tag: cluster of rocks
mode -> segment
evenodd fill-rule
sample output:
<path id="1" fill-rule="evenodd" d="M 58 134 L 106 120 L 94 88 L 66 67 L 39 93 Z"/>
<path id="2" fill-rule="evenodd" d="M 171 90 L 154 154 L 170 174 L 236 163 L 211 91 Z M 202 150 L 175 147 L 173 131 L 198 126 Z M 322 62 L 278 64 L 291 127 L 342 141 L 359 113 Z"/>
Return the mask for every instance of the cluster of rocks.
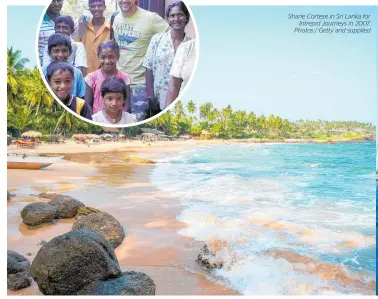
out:
<path id="1" fill-rule="evenodd" d="M 30 272 L 30 264 L 29 260 L 20 254 L 10 250 L 7 250 L 7 288 L 13 291 L 16 291 L 26 287 L 30 286 L 32 282 L 32 278 Z"/>
<path id="2" fill-rule="evenodd" d="M 54 194 L 51 198 L 50 202 L 42 202 L 32 203 L 25 206 L 21 212 L 21 216 L 23 219 L 23 223 L 31 227 L 38 227 L 41 225 L 51 223 L 56 219 L 65 218 L 72 218 L 76 215 L 79 208 L 81 207 L 85 207 L 85 205 L 79 201 L 69 196 L 57 194 Z"/>
<path id="3" fill-rule="evenodd" d="M 46 295 L 155 295 L 155 285 L 152 279 L 147 275 L 143 273 L 133 272 L 121 272 L 118 261 L 116 257 L 112 246 L 109 241 L 96 232 L 85 228 L 81 228 L 57 237 L 56 237 L 42 247 L 39 251 L 31 266 L 31 273 L 33 278 L 37 283 L 41 292 Z"/>
<path id="4" fill-rule="evenodd" d="M 29 286 L 33 277 L 43 295 L 154 295 L 156 287 L 152 279 L 147 274 L 131 271 L 122 272 L 115 254 L 113 250 L 122 243 L 125 237 L 125 233 L 121 224 L 111 215 L 93 208 L 87 207 L 79 201 L 71 197 L 58 194 L 41 194 L 43 198 L 52 199 L 47 203 L 33 203 L 26 206 L 21 212 L 24 224 L 34 228 L 46 223 L 50 223 L 59 218 L 76 218 L 71 231 L 55 238 L 48 242 L 41 242 L 41 247 L 31 265 L 29 261 L 21 255 L 15 253 L 20 261 L 26 261 L 28 266 L 25 270 L 23 276 L 25 282 L 16 282 L 10 269 L 9 263 L 14 263 L 8 252 L 8 289 L 15 290 Z M 16 284 L 20 288 L 11 287 Z"/>

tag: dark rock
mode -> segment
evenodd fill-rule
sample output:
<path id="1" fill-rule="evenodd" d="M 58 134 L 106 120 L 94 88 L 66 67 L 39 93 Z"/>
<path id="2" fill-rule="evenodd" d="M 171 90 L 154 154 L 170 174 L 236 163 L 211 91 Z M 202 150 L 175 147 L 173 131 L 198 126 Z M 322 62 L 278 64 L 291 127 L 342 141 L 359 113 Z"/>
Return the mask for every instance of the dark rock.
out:
<path id="1" fill-rule="evenodd" d="M 105 280 L 99 280 L 92 283 L 88 285 L 78 292 L 77 295 L 146 295 L 155 295 L 156 286 L 152 279 L 148 275 L 144 273 L 132 271 L 123 272 L 121 276 L 116 278 Z"/>
<path id="2" fill-rule="evenodd" d="M 69 196 L 62 195 L 58 195 L 60 196 L 53 197 L 49 204 L 55 206 L 57 210 L 56 217 L 57 218 L 73 218 L 76 214 L 78 210 L 78 208 L 86 206 L 84 204 L 77 200 Z"/>
<path id="3" fill-rule="evenodd" d="M 7 192 L 7 200 L 10 200 L 12 196 L 10 192 L 8 190 Z"/>
<path id="4" fill-rule="evenodd" d="M 42 246 L 46 244 L 47 244 L 47 242 L 42 240 L 39 244 L 36 244 Z"/>
<path id="5" fill-rule="evenodd" d="M 95 213 L 100 213 L 101 211 L 97 209 L 91 207 L 87 207 L 87 206 L 85 207 L 79 207 L 78 211 L 77 212 L 76 217 L 84 216 L 87 215 Z"/>
<path id="6" fill-rule="evenodd" d="M 32 263 L 31 269 L 32 277 L 37 283 L 41 292 L 46 295 L 68 295 L 75 294 L 81 289 L 87 285 L 97 280 L 112 278 L 120 275 L 121 273 L 117 259 L 110 243 L 96 232 L 83 228 L 65 234 L 54 238 L 41 248 Z"/>
<path id="7" fill-rule="evenodd" d="M 7 273 L 9 274 L 13 274 L 24 271 L 28 271 L 30 268 L 30 261 L 26 258 L 20 254 L 11 250 L 7 250 Z"/>
<path id="8" fill-rule="evenodd" d="M 204 245 L 204 246 L 201 250 L 199 255 L 198 256 L 196 261 L 202 265 L 204 267 L 208 269 L 222 268 L 223 266 L 223 262 L 217 259 L 215 254 L 209 250 L 207 245 Z"/>
<path id="9" fill-rule="evenodd" d="M 109 241 L 114 248 L 118 247 L 122 242 L 125 237 L 125 233 L 122 226 L 114 217 L 109 214 L 104 212 L 95 213 L 84 216 L 78 217 L 77 221 L 73 225 L 72 230 L 76 230 L 82 228 L 87 228 L 94 231 L 98 232 L 102 236 Z"/>
<path id="10" fill-rule="evenodd" d="M 32 282 L 32 278 L 30 272 L 30 262 L 23 256 L 13 251 L 8 250 L 7 259 L 7 288 L 13 291 L 16 291 L 26 287 L 30 286 Z"/>
<path id="11" fill-rule="evenodd" d="M 54 206 L 47 203 L 33 203 L 24 207 L 22 211 L 21 210 L 21 215 L 23 219 L 23 222 L 28 225 L 35 226 L 45 223 L 49 223 L 53 221 L 55 218 L 56 213 L 56 209 Z"/>

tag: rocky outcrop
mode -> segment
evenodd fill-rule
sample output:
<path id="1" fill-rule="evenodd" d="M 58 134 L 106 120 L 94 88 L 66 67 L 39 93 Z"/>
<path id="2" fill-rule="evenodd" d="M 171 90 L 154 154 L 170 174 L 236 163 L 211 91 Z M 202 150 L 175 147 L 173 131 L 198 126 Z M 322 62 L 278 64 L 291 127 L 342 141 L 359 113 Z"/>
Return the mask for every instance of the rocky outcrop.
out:
<path id="1" fill-rule="evenodd" d="M 96 232 L 83 228 L 54 238 L 46 244 L 42 246 L 32 263 L 31 270 L 32 277 L 37 283 L 41 292 L 46 295 L 73 295 L 88 285 L 98 280 L 104 280 L 118 277 L 121 273 L 118 262 L 112 247 L 109 242 Z"/>
<path id="2" fill-rule="evenodd" d="M 22 211 L 21 212 L 21 216 L 23 219 L 23 223 L 30 226 L 37 226 L 42 225 L 40 224 L 50 223 L 55 219 L 56 213 L 56 207 L 47 203 L 31 203 L 24 207 Z"/>
<path id="3" fill-rule="evenodd" d="M 7 201 L 9 201 L 10 200 L 12 196 L 10 192 L 8 190 L 7 193 Z"/>
<path id="4" fill-rule="evenodd" d="M 221 268 L 223 267 L 223 262 L 216 257 L 216 253 L 215 255 L 212 251 L 210 251 L 207 245 L 204 245 L 204 247 L 202 247 L 196 261 L 202 265 L 204 267 L 208 269 L 212 269 Z"/>
<path id="5" fill-rule="evenodd" d="M 106 280 L 102 280 L 96 281 L 88 285 L 78 292 L 77 295 L 146 295 L 155 295 L 156 286 L 152 279 L 146 274 L 139 272 L 130 271 L 122 273 L 120 277 L 115 278 Z"/>
<path id="6" fill-rule="evenodd" d="M 7 288 L 13 291 L 16 291 L 26 287 L 30 286 L 32 282 L 32 278 L 30 272 L 30 261 L 20 254 L 10 250 L 7 250 Z"/>
<path id="7" fill-rule="evenodd" d="M 64 195 L 60 195 L 52 198 L 49 204 L 55 206 L 57 211 L 56 216 L 56 218 L 73 218 L 76 214 L 78 210 L 80 207 L 84 207 L 85 205 L 79 201 L 69 196 Z"/>
<path id="8" fill-rule="evenodd" d="M 95 213 L 84 216 L 78 217 L 77 221 L 73 224 L 72 231 L 82 228 L 86 228 L 94 231 L 98 233 L 110 242 L 113 248 L 118 247 L 122 242 L 125 237 L 125 233 L 122 226 L 114 217 L 109 214 L 104 212 Z"/>

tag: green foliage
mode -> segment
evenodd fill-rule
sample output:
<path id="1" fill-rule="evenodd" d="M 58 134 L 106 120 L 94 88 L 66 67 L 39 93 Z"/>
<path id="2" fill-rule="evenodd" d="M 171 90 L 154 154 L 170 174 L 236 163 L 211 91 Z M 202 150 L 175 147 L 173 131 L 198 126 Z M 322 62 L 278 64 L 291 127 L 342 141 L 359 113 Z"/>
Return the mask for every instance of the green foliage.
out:
<path id="1" fill-rule="evenodd" d="M 267 116 L 262 115 L 258 116 L 253 112 L 248 112 L 241 110 L 234 111 L 230 105 L 221 109 L 216 109 L 209 101 L 198 107 L 193 100 L 184 105 L 178 100 L 172 112 L 168 111 L 159 117 L 142 125 L 123 129 L 123 133 L 127 136 L 135 136 L 141 133 L 141 127 L 155 128 L 163 132 L 167 135 L 175 136 L 187 134 L 201 138 L 266 138 L 280 140 L 287 138 L 325 140 L 333 140 L 363 138 L 365 136 L 374 137 L 376 128 L 370 123 L 362 123 L 351 121 L 324 121 L 300 120 L 293 122 L 274 115 Z M 69 136 L 76 133 L 94 133 L 99 134 L 104 132 L 104 127 L 93 125 L 81 120 L 70 113 L 55 102 L 44 85 L 37 68 L 31 70 L 25 69 L 25 64 L 28 60 L 22 57 L 21 52 L 10 47 L 7 52 L 7 89 L 8 95 L 7 100 L 8 108 L 7 131 L 14 136 L 18 136 L 26 130 L 35 130 L 45 134 L 60 134 Z"/>

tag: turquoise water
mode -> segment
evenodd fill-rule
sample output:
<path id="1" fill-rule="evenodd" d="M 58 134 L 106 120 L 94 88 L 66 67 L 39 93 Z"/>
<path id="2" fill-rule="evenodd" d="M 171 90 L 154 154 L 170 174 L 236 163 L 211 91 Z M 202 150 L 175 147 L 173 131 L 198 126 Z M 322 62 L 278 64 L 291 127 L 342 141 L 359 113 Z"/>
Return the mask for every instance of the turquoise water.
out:
<path id="1" fill-rule="evenodd" d="M 309 258 L 317 265 L 334 265 L 340 268 L 330 268 L 326 273 L 342 272 L 363 284 L 375 279 L 376 263 L 376 220 L 375 143 L 348 143 L 344 144 L 264 144 L 250 145 L 244 144 L 201 147 L 174 154 L 169 158 L 161 159 L 152 174 L 152 181 L 159 187 L 180 197 L 184 209 L 178 218 L 189 226 L 178 233 L 212 244 L 214 240 L 225 241 L 227 245 L 217 253 L 217 258 L 222 259 L 226 267 L 212 274 L 225 279 L 237 290 L 245 294 L 297 294 L 360 293 L 362 288 L 340 284 L 335 278 L 326 280 L 313 269 L 299 266 L 295 261 L 281 258 L 272 258 L 271 253 L 283 251 Z"/>

